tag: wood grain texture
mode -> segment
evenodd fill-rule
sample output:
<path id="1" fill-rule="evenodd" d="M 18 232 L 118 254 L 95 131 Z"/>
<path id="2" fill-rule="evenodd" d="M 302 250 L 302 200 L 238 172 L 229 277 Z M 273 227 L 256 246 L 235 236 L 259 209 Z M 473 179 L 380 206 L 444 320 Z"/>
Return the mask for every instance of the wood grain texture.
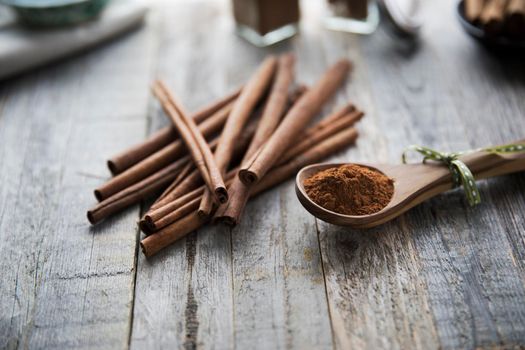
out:
<path id="1" fill-rule="evenodd" d="M 286 212 L 308 218 L 296 202 L 292 187 L 288 187 L 284 195 L 261 199 L 247 209 L 246 218 L 247 222 L 231 232 L 225 227 L 207 227 L 149 262 L 140 257 L 137 281 L 134 329 L 131 345 L 135 348 L 166 346 L 219 349 L 235 347 L 242 348 L 300 348 L 331 347 L 331 334 L 326 305 L 316 232 L 313 218 L 306 224 L 286 224 L 287 228 L 279 227 L 288 221 Z M 181 100 L 199 106 L 189 86 L 205 79 L 208 83 L 202 93 L 209 96 L 242 84 L 264 58 L 268 52 L 256 50 L 249 44 L 231 34 L 231 22 L 224 8 L 211 7 L 205 8 L 190 7 L 182 15 L 178 7 L 164 8 L 167 13 L 187 19 L 165 29 L 163 36 L 172 38 L 174 46 L 162 49 L 159 54 L 158 75 L 171 82 L 175 91 L 181 90 Z M 203 28 L 190 39 L 182 37 L 183 29 L 197 14 L 198 10 L 201 20 L 218 29 L 212 33 Z M 173 268 L 179 271 L 172 284 L 157 283 L 157 278 Z M 198 62 L 203 69 L 196 71 L 197 75 L 185 76 L 188 62 Z M 319 65 L 319 71 L 307 77 L 313 82 L 325 67 Z M 286 44 L 275 48 L 273 52 L 278 53 L 290 49 Z M 308 242 L 303 242 L 303 227 L 308 227 Z M 273 217 L 285 215 L 277 224 L 271 224 Z M 257 213 L 256 222 L 250 221 L 251 213 Z M 232 51 L 237 53 L 235 61 L 231 61 L 230 55 Z M 192 57 L 184 57 L 180 52 L 187 52 Z M 181 263 L 180 254 L 185 254 L 186 259 Z M 303 319 L 311 319 L 306 326 Z M 277 203 L 269 208 L 267 203 Z M 220 65 L 220 70 L 212 70 Z"/>
<path id="2" fill-rule="evenodd" d="M 336 348 L 397 349 L 431 349 L 439 347 L 435 326 L 428 302 L 425 281 L 420 275 L 420 263 L 412 239 L 412 231 L 401 224 L 388 224 L 372 230 L 354 230 L 336 227 L 318 221 L 323 265 L 325 273 Z M 406 124 L 394 113 L 383 114 L 377 104 L 386 97 L 374 94 L 373 85 L 378 79 L 371 76 L 378 67 L 369 67 L 374 59 L 365 48 L 377 37 L 384 46 L 390 39 L 383 33 L 378 33 L 365 41 L 351 40 L 340 34 L 322 42 L 331 56 L 349 55 L 355 62 L 356 69 L 351 81 L 346 88 L 346 98 L 350 99 L 367 113 L 358 126 L 361 134 L 357 146 L 344 154 L 334 158 L 334 161 L 362 161 L 377 162 L 398 161 L 390 158 L 386 137 L 392 129 L 398 132 L 398 126 L 406 129 Z M 382 59 L 383 65 L 388 65 L 389 61 Z M 382 114 L 387 119 L 387 123 L 381 120 Z M 389 95 L 394 90 L 389 86 Z M 397 76 L 393 84 L 400 80 Z M 383 68 L 376 74 L 381 75 Z M 398 94 L 403 92 L 397 87 Z"/>
<path id="3" fill-rule="evenodd" d="M 458 197 L 454 202 L 430 203 L 436 205 L 429 211 L 437 218 L 442 217 L 443 209 L 457 208 L 446 225 L 440 233 L 442 246 L 427 256 L 443 265 L 451 264 L 454 268 L 432 273 L 431 281 L 454 281 L 453 288 L 448 288 L 449 304 L 442 303 L 444 293 L 432 293 L 432 303 L 436 305 L 436 316 L 444 325 L 440 328 L 441 340 L 446 347 L 494 347 L 503 344 L 508 347 L 522 345 L 525 337 L 523 265 L 516 257 L 516 243 L 523 240 L 523 220 L 516 210 L 523 209 L 523 188 L 517 191 L 518 186 L 523 186 L 523 173 L 489 180 L 481 185 L 482 204 L 475 210 L 465 210 L 464 198 Z M 515 140 L 521 138 L 525 129 L 523 118 L 517 117 L 524 114 L 525 72 L 518 56 L 505 59 L 487 55 L 466 38 L 459 36 L 457 28 L 447 28 L 444 34 L 448 36 L 457 35 L 459 40 L 453 42 L 437 38 L 435 45 L 435 51 L 441 67 L 449 67 L 450 74 L 444 75 L 442 80 L 445 89 L 452 92 L 456 90 L 456 85 L 468 80 L 476 89 L 465 89 L 460 94 L 450 93 L 452 105 L 458 116 L 453 122 L 465 131 L 461 135 L 462 148 Z M 475 57 L 479 57 L 477 66 L 468 64 Z M 435 9 L 446 13 L 447 9 L 436 5 Z M 445 50 L 451 54 L 442 55 Z M 451 338 L 449 333 L 458 335 Z M 461 305 L 452 309 L 451 305 Z M 429 286 L 430 291 L 436 290 Z"/>
<path id="4" fill-rule="evenodd" d="M 337 237 L 358 247 L 365 246 L 360 254 L 376 254 L 381 244 L 367 253 L 368 246 L 360 240 L 377 239 L 387 242 L 394 237 L 394 246 L 403 242 L 409 243 L 401 252 L 412 251 L 412 264 L 407 258 L 405 263 L 413 272 L 412 283 L 402 283 L 403 291 L 394 303 L 398 309 L 403 303 L 404 296 L 416 292 L 420 306 L 411 311 L 408 307 L 402 311 L 403 318 L 419 317 L 418 322 L 403 322 L 396 327 L 396 317 L 385 333 L 382 329 L 372 333 L 364 344 L 368 347 L 376 336 L 379 341 L 386 338 L 386 344 L 395 348 L 457 348 L 494 347 L 503 344 L 513 346 L 523 343 L 522 305 L 518 301 L 523 299 L 523 284 L 501 223 L 497 223 L 498 213 L 483 211 L 494 207 L 489 198 L 477 209 L 469 209 L 460 190 L 435 199 L 379 230 L 360 232 L 359 241 L 353 237 L 357 232 L 347 231 L 348 237 Z M 467 62 L 462 44 L 471 50 L 480 50 L 458 31 L 453 21 L 451 5 L 428 4 L 427 13 L 446 13 L 450 23 L 443 23 L 443 17 L 430 22 L 423 33 L 425 39 L 417 49 L 399 46 L 381 31 L 361 44 L 362 54 L 367 57 L 369 83 L 379 127 L 386 128 L 388 160 L 397 162 L 404 146 L 416 143 L 447 150 L 464 149 L 502 142 L 491 130 L 501 130 L 506 124 L 498 111 L 513 94 L 524 97 L 524 92 L 515 86 L 507 90 L 505 95 L 497 93 L 492 85 L 482 97 L 478 88 L 487 74 L 476 62 L 474 56 Z M 328 272 L 333 264 L 335 244 L 326 249 Z M 342 312 L 342 323 L 349 328 L 356 319 L 353 314 Z M 410 332 L 404 335 L 400 326 L 418 324 L 410 343 Z M 347 270 L 357 270 L 348 264 L 344 254 L 336 255 L 338 265 L 343 263 Z M 492 99 L 497 108 L 489 109 L 480 108 L 483 99 Z M 358 152 L 363 151 L 363 143 L 374 142 L 362 134 Z M 342 294 L 344 283 L 333 283 L 335 293 Z M 507 141 L 522 137 L 503 131 Z M 486 130 L 483 138 L 468 135 L 480 130 Z M 389 50 L 389 61 L 376 53 Z M 385 275 L 386 280 L 403 274 L 397 272 Z M 447 27 L 438 38 L 435 34 L 438 27 Z M 348 285 L 354 285 L 351 273 L 347 273 Z M 371 263 L 372 268 L 383 259 L 374 258 Z M 356 336 L 344 339 L 352 344 Z M 375 154 L 367 154 L 365 158 L 372 160 Z M 333 278 L 341 277 L 341 272 L 337 271 Z M 397 260 L 403 256 L 398 253 L 393 256 Z M 485 199 L 486 183 L 481 194 Z M 327 232 L 327 242 L 333 240 Z M 500 80 L 497 86 L 507 84 Z M 454 41 L 458 46 L 450 47 Z M 364 125 L 371 120 L 365 118 Z M 330 287 L 330 276 L 326 281 Z M 511 192 L 505 195 L 515 197 Z M 480 51 L 478 55 L 487 55 Z"/>
<path id="5" fill-rule="evenodd" d="M 169 122 L 149 93 L 149 82 L 162 77 L 190 112 L 242 84 L 267 54 L 293 51 L 297 57 L 297 82 L 313 83 L 329 64 L 344 56 L 356 63 L 351 78 L 325 111 L 350 100 L 367 113 L 358 126 L 360 136 L 356 146 L 334 157 L 331 161 L 397 162 L 405 145 L 417 143 L 444 150 L 460 150 L 524 138 L 525 123 L 525 68 L 521 57 L 500 58 L 486 52 L 462 32 L 454 17 L 454 1 L 424 1 L 425 28 L 418 46 L 394 39 L 381 27 L 373 36 L 363 37 L 323 30 L 319 17 L 321 2 L 304 1 L 301 35 L 269 49 L 257 49 L 234 35 L 227 1 L 182 2 L 156 1 L 145 28 L 92 52 L 0 84 L 0 306 L 0 349 L 37 348 L 327 349 L 431 349 L 518 348 L 525 345 L 525 177 L 521 173 L 481 182 L 482 205 L 470 210 L 460 189 L 439 196 L 388 224 L 369 230 L 350 230 L 318 222 L 301 207 L 293 191 L 293 180 L 250 201 L 240 225 L 234 229 L 212 226 L 199 230 L 149 260 L 137 252 L 137 206 L 90 230 L 84 212 L 95 201 L 90 192 L 108 176 L 104 160 Z"/>
<path id="6" fill-rule="evenodd" d="M 146 348 L 225 349 L 233 347 L 233 316 L 231 270 L 231 247 L 229 231 L 222 231 L 212 227 L 202 229 L 177 243 L 149 261 L 141 253 L 138 264 L 133 330 L 131 341 L 131 348 L 141 349 Z M 224 40 L 234 40 L 225 27 L 229 22 L 219 15 L 219 9 L 215 6 L 203 7 L 166 5 L 158 19 L 159 39 L 160 44 L 155 75 L 165 80 L 189 110 L 195 110 L 229 89 L 227 72 L 217 69 L 229 53 L 222 45 L 228 45 Z M 152 131 L 164 124 L 166 117 L 158 112 L 159 106 L 153 102 L 150 109 Z M 191 36 L 185 35 L 185 28 L 192 27 L 196 16 L 205 23 L 214 24 L 217 30 L 210 32 L 209 27 L 195 28 Z M 243 76 L 233 82 L 242 84 Z"/>
<path id="7" fill-rule="evenodd" d="M 266 349 L 327 349 L 332 348 L 332 338 L 322 273 L 317 235 L 313 219 L 298 205 L 291 181 L 288 182 L 254 200 L 248 204 L 240 224 L 232 231 L 234 324 L 235 328 L 235 346 L 239 348 Z M 323 52 L 310 52 L 307 56 L 303 50 L 311 50 L 309 38 L 298 37 L 293 40 L 264 51 L 258 50 L 254 53 L 259 61 L 269 52 L 276 54 L 294 50 L 298 56 L 297 69 L 297 80 L 312 85 L 324 71 L 328 64 L 318 64 Z M 246 67 L 247 73 L 253 68 L 254 57 L 240 56 L 236 63 Z M 240 49 L 254 51 L 250 46 L 240 40 L 236 45 Z M 303 69 L 306 64 L 310 69 Z"/>
<path id="8" fill-rule="evenodd" d="M 136 245 L 136 232 L 134 221 L 138 214 L 137 208 L 128 211 L 92 230 L 85 219 L 85 210 L 95 202 L 91 190 L 108 176 L 103 161 L 115 150 L 144 138 L 144 117 L 148 97 L 143 87 L 149 80 L 150 53 L 148 44 L 150 32 L 145 30 L 127 36 L 87 55 L 36 71 L 7 83 L 2 89 L 0 124 L 0 262 L 0 348 L 124 348 L 128 342 Z"/>

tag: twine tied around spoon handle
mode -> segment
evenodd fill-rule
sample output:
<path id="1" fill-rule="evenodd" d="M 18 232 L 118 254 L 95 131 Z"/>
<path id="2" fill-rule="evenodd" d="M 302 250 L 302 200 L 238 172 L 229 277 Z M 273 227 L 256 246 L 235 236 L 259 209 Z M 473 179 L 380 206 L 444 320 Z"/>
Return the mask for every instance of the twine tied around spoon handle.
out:
<path id="1" fill-rule="evenodd" d="M 425 164 L 427 160 L 431 160 L 443 163 L 448 166 L 452 174 L 453 182 L 455 187 L 462 185 L 464 189 L 469 205 L 474 206 L 480 203 L 481 199 L 479 191 L 472 173 L 465 163 L 459 159 L 460 156 L 480 151 L 491 153 L 508 153 L 525 152 L 525 144 L 517 143 L 491 147 L 458 152 L 442 152 L 427 147 L 416 145 L 407 146 L 402 155 L 402 161 L 405 165 L 407 152 L 414 151 L 424 155 L 423 162 Z"/>

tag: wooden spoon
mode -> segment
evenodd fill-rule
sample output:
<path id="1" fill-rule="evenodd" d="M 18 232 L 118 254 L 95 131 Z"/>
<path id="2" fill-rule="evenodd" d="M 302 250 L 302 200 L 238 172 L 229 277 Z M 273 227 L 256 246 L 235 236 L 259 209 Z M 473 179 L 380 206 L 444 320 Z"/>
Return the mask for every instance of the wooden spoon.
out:
<path id="1" fill-rule="evenodd" d="M 376 226 L 391 220 L 424 201 L 453 188 L 452 176 L 448 167 L 441 163 L 426 162 L 428 163 L 394 165 L 384 164 L 357 164 L 380 172 L 394 180 L 394 193 L 388 205 L 378 212 L 372 214 L 357 216 L 340 214 L 326 209 L 313 202 L 307 195 L 303 184 L 306 179 L 323 170 L 344 165 L 344 163 L 324 164 L 316 164 L 305 167 L 298 172 L 296 179 L 296 193 L 301 203 L 311 214 L 324 221 L 337 225 L 359 228 L 368 228 Z M 502 175 L 525 170 L 525 152 L 499 154 L 480 151 L 459 157 L 472 172 L 476 179 L 480 179 Z"/>

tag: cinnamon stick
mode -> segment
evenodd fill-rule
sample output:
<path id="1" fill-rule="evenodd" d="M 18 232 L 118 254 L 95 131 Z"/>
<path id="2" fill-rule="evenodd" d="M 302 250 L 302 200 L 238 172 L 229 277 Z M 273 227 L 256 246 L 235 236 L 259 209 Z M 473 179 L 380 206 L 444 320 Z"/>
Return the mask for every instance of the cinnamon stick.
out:
<path id="1" fill-rule="evenodd" d="M 121 153 L 116 155 L 107 161 L 107 165 L 112 175 L 117 175 L 139 162 L 143 159 L 169 144 L 177 138 L 177 132 L 173 127 L 169 126 L 159 130 L 152 135 L 145 141 L 130 148 Z"/>
<path id="2" fill-rule="evenodd" d="M 307 129 L 304 133 L 304 138 L 310 137 L 311 134 L 315 133 L 319 130 L 324 128 L 329 127 L 335 122 L 341 118 L 356 111 L 356 108 L 353 103 L 350 102 L 336 109 L 327 116 L 323 118 L 313 126 Z"/>
<path id="3" fill-rule="evenodd" d="M 279 160 L 277 165 L 281 165 L 298 156 L 317 144 L 340 131 L 354 125 L 364 114 L 356 110 L 352 104 L 348 104 L 325 118 L 314 126 L 309 128 L 301 137 L 301 141 L 284 154 Z M 250 194 L 250 186 L 246 185 L 237 177 L 232 184 L 228 188 L 230 195 L 230 201 L 220 206 L 214 217 L 214 221 L 224 223 L 230 226 L 235 226 L 239 222 Z"/>
<path id="4" fill-rule="evenodd" d="M 525 0 L 509 0 L 509 2 L 506 10 L 507 22 L 507 30 L 510 36 L 518 38 L 525 38 Z"/>
<path id="5" fill-rule="evenodd" d="M 466 19 L 473 23 L 475 23 L 478 21 L 481 14 L 483 10 L 484 4 L 485 6 L 485 0 L 465 0 L 464 3 L 464 8 Z"/>
<path id="6" fill-rule="evenodd" d="M 150 211 L 158 208 L 170 202 L 192 190 L 198 187 L 202 181 L 199 173 L 196 169 L 186 177 L 177 185 L 173 187 L 171 191 L 168 191 L 158 200 L 151 206 Z M 237 158 L 240 154 L 244 153 L 250 142 L 255 132 L 257 124 L 255 119 L 247 125 L 244 132 L 238 140 L 234 148 L 233 158 Z"/>
<path id="7" fill-rule="evenodd" d="M 158 192 L 168 184 L 181 173 L 187 164 L 192 164 L 190 156 L 184 156 L 172 164 L 121 191 L 102 201 L 93 208 L 88 211 L 88 219 L 92 224 L 96 224 L 109 216 L 124 209 L 129 206 L 139 203 L 142 200 Z M 218 140 L 215 139 L 210 142 L 210 148 L 215 149 Z M 200 181 L 200 174 L 196 173 Z"/>
<path id="8" fill-rule="evenodd" d="M 302 141 L 291 148 L 278 163 L 282 164 L 299 155 L 316 144 L 323 141 L 338 132 L 351 126 L 362 117 L 363 113 L 355 109 L 351 103 L 338 110 L 315 125 L 309 128 L 301 137 Z M 237 176 L 231 182 L 231 177 L 235 175 L 235 170 L 228 173 L 227 178 L 228 190 L 231 196 L 229 202 L 224 204 L 219 207 L 215 215 L 215 220 L 233 225 L 237 224 L 250 194 L 250 186 L 244 185 Z M 188 201 L 195 199 L 195 193 L 190 196 L 183 196 L 172 201 L 157 209 L 149 211 L 145 216 L 144 220 L 148 223 L 149 231 L 153 232 L 179 219 L 190 211 L 198 209 L 194 201 L 192 205 L 188 205 Z M 353 111 L 344 115 L 341 114 L 349 111 Z"/>
<path id="9" fill-rule="evenodd" d="M 183 155 L 186 151 L 184 144 L 181 140 L 176 140 L 123 172 L 110 180 L 98 188 L 94 192 L 95 196 L 99 201 L 103 200 L 141 180 L 161 169 L 173 162 Z M 207 119 L 199 125 L 199 130 L 204 136 L 208 137 L 218 132 L 225 122 L 234 104 L 231 102 L 216 112 L 213 116 Z"/>
<path id="10" fill-rule="evenodd" d="M 169 90 L 160 80 L 154 86 L 154 92 L 161 103 L 165 111 L 169 116 L 187 147 L 192 158 L 196 166 L 199 170 L 210 192 L 213 193 L 218 202 L 223 203 L 227 201 L 228 195 L 221 173 L 218 168 L 212 153 L 204 137 L 198 129 L 194 121 L 187 116 L 182 107 L 175 99 Z"/>
<path id="11" fill-rule="evenodd" d="M 282 95 L 286 94 L 293 78 L 293 57 L 284 56 L 280 59 L 276 79 L 270 94 L 269 103 L 275 103 L 265 109 L 260 121 L 258 129 L 243 159 L 242 163 L 247 163 L 272 134 L 277 127 L 282 117 L 285 112 L 284 108 L 288 111 L 308 89 L 304 86 L 298 87 L 288 98 L 288 105 L 283 107 Z M 214 221 L 222 221 L 230 223 L 237 222 L 243 211 L 250 194 L 251 188 L 236 177 L 229 186 L 228 190 L 230 194 L 230 201 L 219 206 L 214 216 Z"/>
<path id="12" fill-rule="evenodd" d="M 199 206 L 197 211 L 198 215 L 202 217 L 206 217 L 210 216 L 213 210 L 214 210 L 215 204 L 211 196 L 210 191 L 206 190 L 205 191 L 199 203 Z"/>
<path id="13" fill-rule="evenodd" d="M 296 157 L 286 164 L 276 168 L 267 174 L 255 187 L 252 195 L 258 194 L 282 182 L 295 174 L 301 168 L 307 165 L 318 161 L 330 155 L 355 142 L 357 135 L 357 131 L 352 128 L 341 131 L 315 146 L 300 156 Z M 156 233 L 148 236 L 141 241 L 141 248 L 144 254 L 149 257 L 205 224 L 208 220 L 199 217 L 195 211 L 190 214 L 162 229 Z"/>
<path id="14" fill-rule="evenodd" d="M 198 209 L 199 204 L 201 197 L 205 190 L 205 186 L 202 186 L 168 203 L 157 209 L 148 211 L 142 220 L 146 223 L 149 232 L 154 232 L 176 221 L 190 212 Z M 234 169 L 226 175 L 226 183 L 229 185 L 236 174 L 238 169 Z"/>
<path id="15" fill-rule="evenodd" d="M 502 30 L 504 17 L 505 13 L 505 9 L 507 5 L 508 0 L 488 0 L 479 18 L 482 25 L 487 34 L 492 35 L 496 34 Z"/>
<path id="16" fill-rule="evenodd" d="M 182 196 L 198 187 L 202 184 L 202 178 L 198 170 L 194 169 L 185 179 L 177 185 L 173 187 L 171 191 L 165 194 L 163 198 L 157 201 L 150 207 L 150 211 L 159 208 L 172 201 Z"/>
<path id="17" fill-rule="evenodd" d="M 205 189 L 205 186 L 201 186 L 195 189 L 157 209 L 151 210 L 141 219 L 147 226 L 149 232 L 154 232 L 163 227 L 168 225 L 161 226 L 156 224 L 155 222 L 170 214 L 175 214 L 171 217 L 175 218 L 170 222 L 174 222 L 183 216 L 184 216 L 188 213 L 176 212 L 180 209 L 186 206 L 191 202 L 196 199 L 197 201 L 191 211 L 193 211 L 197 209 L 202 195 Z"/>
<path id="18" fill-rule="evenodd" d="M 248 164 L 243 165 L 239 173 L 241 180 L 246 184 L 254 183 L 261 179 L 293 141 L 297 137 L 307 124 L 321 109 L 323 105 L 336 91 L 345 79 L 351 67 L 349 60 L 340 60 L 330 68 L 323 76 L 318 83 L 308 90 L 290 110 L 268 141 L 257 154 L 257 156 Z"/>
<path id="19" fill-rule="evenodd" d="M 358 136 L 358 131 L 354 128 L 349 128 L 341 131 L 308 150 L 307 152 L 292 159 L 288 162 L 272 170 L 255 186 L 252 195 L 254 196 L 263 192 L 279 184 L 293 176 L 302 168 L 307 165 L 317 162 L 355 143 Z"/>
<path id="20" fill-rule="evenodd" d="M 228 188 L 231 197 L 230 201 L 220 206 L 215 213 L 213 220 L 216 223 L 223 223 L 233 227 L 238 223 L 253 189 L 251 185 L 245 185 L 237 176 Z"/>
<path id="21" fill-rule="evenodd" d="M 107 161 L 108 167 L 112 174 L 116 175 L 122 172 L 171 143 L 177 138 L 177 133 L 173 126 L 169 126 L 161 129 L 152 135 L 145 141 L 130 148 L 116 155 Z M 233 92 L 202 108 L 192 115 L 194 121 L 199 124 L 213 115 L 236 99 L 240 93 L 241 87 Z"/>
<path id="22" fill-rule="evenodd" d="M 180 172 L 173 182 L 168 187 L 157 199 L 153 204 L 157 203 L 158 202 L 164 198 L 178 186 L 189 176 L 196 170 L 194 164 L 190 162 L 180 171 Z"/>
<path id="23" fill-rule="evenodd" d="M 234 144 L 241 133 L 250 115 L 270 84 L 276 68 L 277 59 L 272 56 L 263 61 L 260 67 L 245 86 L 235 103 L 221 134 L 220 140 L 215 153 L 215 159 L 219 170 L 221 174 L 225 173 L 232 157 Z M 211 199 L 210 195 L 206 190 L 200 208 L 201 215 L 204 212 L 208 212 L 211 207 Z"/>
<path id="24" fill-rule="evenodd" d="M 255 134 L 246 153 L 245 158 L 249 157 L 269 138 L 276 128 L 281 120 L 289 99 L 288 91 L 293 81 L 294 75 L 294 71 L 295 57 L 289 53 L 279 58 L 275 78 L 270 91 L 267 102 L 265 106 Z M 303 90 L 298 90 L 296 94 L 302 94 Z M 295 95 L 291 98 L 297 98 Z"/>
<path id="25" fill-rule="evenodd" d="M 91 224 L 98 223 L 107 217 L 129 206 L 137 203 L 148 196 L 158 191 L 168 184 L 177 176 L 179 170 L 191 160 L 186 156 L 156 173 L 136 183 L 99 203 L 87 212 L 87 217 Z"/>
<path id="26" fill-rule="evenodd" d="M 194 198 L 188 199 L 174 210 L 167 215 L 160 218 L 156 221 L 152 221 L 147 217 L 143 219 L 147 225 L 149 234 L 154 234 L 159 230 L 193 212 L 198 208 L 201 198 L 202 194 Z M 204 189 L 204 187 L 201 188 Z"/>
<path id="27" fill-rule="evenodd" d="M 111 215 L 122 210 L 131 205 L 135 204 L 157 192 L 168 184 L 181 174 L 187 165 L 191 163 L 189 155 L 181 158 L 172 164 L 102 201 L 96 206 L 88 211 L 88 219 L 93 225 Z M 167 196 L 168 202 L 198 187 L 202 180 L 199 172 L 196 170 L 188 176 L 180 183 L 181 191 L 174 192 L 175 197 L 170 198 L 171 193 Z M 243 153 L 250 141 L 255 131 L 255 123 L 250 123 L 247 127 L 245 132 L 235 146 L 234 155 Z M 210 142 L 210 148 L 215 149 L 219 139 L 215 139 Z M 154 209 L 153 206 L 150 210 Z"/>
<path id="28" fill-rule="evenodd" d="M 287 152 L 283 156 L 277 163 L 280 165 L 301 154 L 319 142 L 336 133 L 353 125 L 363 117 L 364 113 L 361 111 L 356 110 L 342 117 L 330 124 L 324 125 L 319 125 L 310 133 L 306 133 L 300 142 Z"/>
<path id="29" fill-rule="evenodd" d="M 209 221 L 209 219 L 198 216 L 197 212 L 194 211 L 176 222 L 153 234 L 146 236 L 141 242 L 141 248 L 146 257 L 150 257 L 157 253 L 162 249 L 168 246 L 192 232 L 201 227 Z"/>

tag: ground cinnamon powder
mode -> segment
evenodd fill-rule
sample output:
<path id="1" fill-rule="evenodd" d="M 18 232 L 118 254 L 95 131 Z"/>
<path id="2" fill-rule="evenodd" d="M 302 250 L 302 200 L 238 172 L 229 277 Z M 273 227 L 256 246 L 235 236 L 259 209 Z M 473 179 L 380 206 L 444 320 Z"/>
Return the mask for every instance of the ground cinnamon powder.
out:
<path id="1" fill-rule="evenodd" d="M 351 164 L 338 167 L 327 169 L 316 174 L 305 180 L 304 187 L 308 196 L 317 204 L 329 210 L 339 213 L 349 215 L 362 215 L 371 214 L 379 211 L 389 203 L 394 191 L 394 187 L 392 179 L 377 171 L 365 167 Z"/>

